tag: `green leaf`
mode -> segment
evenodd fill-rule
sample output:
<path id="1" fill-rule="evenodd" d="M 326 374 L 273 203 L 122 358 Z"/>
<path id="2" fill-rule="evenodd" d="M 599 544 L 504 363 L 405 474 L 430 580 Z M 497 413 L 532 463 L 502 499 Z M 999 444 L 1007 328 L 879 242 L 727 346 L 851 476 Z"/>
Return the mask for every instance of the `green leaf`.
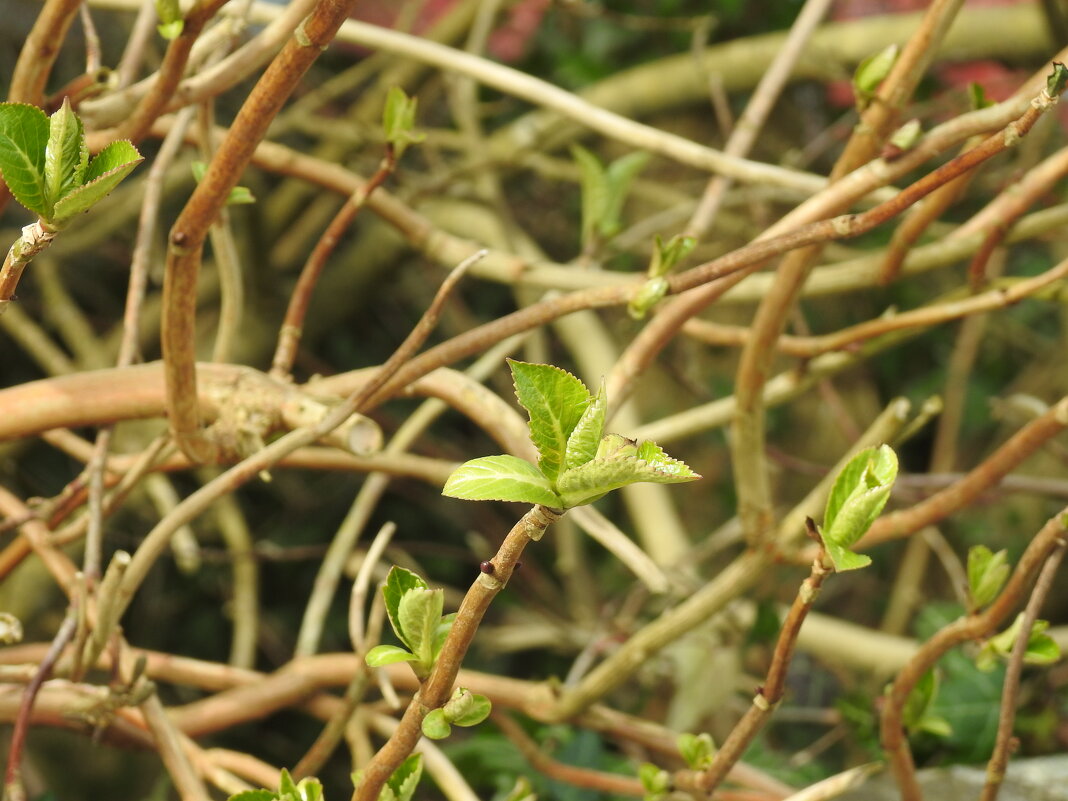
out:
<path id="1" fill-rule="evenodd" d="M 379 667 L 400 662 L 407 662 L 418 661 L 419 657 L 403 648 L 392 645 L 380 645 L 373 648 L 366 654 L 365 661 L 369 667 Z"/>
<path id="2" fill-rule="evenodd" d="M 277 793 L 263 789 L 245 791 L 229 796 L 228 801 L 276 801 L 277 797 Z"/>
<path id="3" fill-rule="evenodd" d="M 628 457 L 600 457 L 578 467 L 565 471 L 557 481 L 557 491 L 563 503 L 564 509 L 593 502 L 608 492 L 630 484 L 641 482 L 663 483 L 680 483 L 701 478 L 682 462 L 663 455 L 656 460 L 646 460 L 633 455 Z"/>
<path id="4" fill-rule="evenodd" d="M 608 191 L 606 204 L 599 222 L 598 232 L 602 239 L 611 239 L 622 227 L 622 209 L 630 189 L 631 184 L 648 163 L 649 154 L 644 152 L 635 152 L 626 155 L 611 163 L 605 172 Z"/>
<path id="5" fill-rule="evenodd" d="M 999 659 L 1008 659 L 1016 642 L 1023 619 L 1023 613 L 1020 613 L 1009 628 L 989 639 L 983 646 L 976 659 L 976 664 L 982 671 L 989 671 L 996 665 Z M 1056 643 L 1046 632 L 1050 622 L 1043 620 L 1036 620 L 1033 625 L 1025 649 L 1024 660 L 1025 664 L 1042 665 L 1052 664 L 1060 659 L 1060 650 Z"/>
<path id="6" fill-rule="evenodd" d="M 297 787 L 287 769 L 282 768 L 280 772 L 279 791 L 279 796 L 294 795 L 297 793 Z"/>
<path id="7" fill-rule="evenodd" d="M 484 695 L 474 694 L 465 688 L 457 687 L 452 697 L 442 708 L 446 720 L 452 724 L 463 727 L 471 727 L 483 722 L 490 714 L 492 707 L 490 700 Z"/>
<path id="8" fill-rule="evenodd" d="M 978 609 L 984 607 L 995 599 L 1009 577 L 1010 567 L 1007 562 L 1007 550 L 994 553 L 985 545 L 976 545 L 969 549 L 967 567 L 969 594 L 973 606 Z"/>
<path id="9" fill-rule="evenodd" d="M 256 203 L 256 199 L 249 188 L 245 186 L 234 186 L 229 192 L 225 205 L 244 205 Z M 206 174 L 208 165 L 205 161 L 193 161 L 190 165 L 191 171 L 196 182 L 200 183 Z"/>
<path id="10" fill-rule="evenodd" d="M 454 612 L 441 617 L 435 630 L 433 646 L 433 661 L 436 661 L 441 651 L 449 633 L 455 621 L 457 614 Z"/>
<path id="11" fill-rule="evenodd" d="M 571 153 L 580 171 L 581 209 L 581 242 L 584 249 L 594 245 L 600 221 L 608 204 L 609 185 L 604 169 L 599 160 L 586 149 L 578 145 L 571 145 Z"/>
<path id="12" fill-rule="evenodd" d="M 889 138 L 889 144 L 901 152 L 906 152 L 912 149 L 922 136 L 923 131 L 921 122 L 917 119 L 911 119 L 896 130 Z"/>
<path id="13" fill-rule="evenodd" d="M 422 733 L 430 739 L 437 740 L 441 740 L 447 738 L 451 733 L 451 726 L 442 708 L 437 708 L 429 712 L 424 718 L 421 725 Z"/>
<path id="14" fill-rule="evenodd" d="M 857 454 L 838 475 L 827 502 L 822 532 L 825 548 L 838 572 L 865 567 L 871 561 L 869 557 L 853 553 L 848 549 L 864 535 L 886 504 L 897 473 L 898 465 L 896 454 L 888 445 L 877 448 L 867 448 Z"/>
<path id="15" fill-rule="evenodd" d="M 855 71 L 853 82 L 858 107 L 862 109 L 866 107 L 875 94 L 878 87 L 889 74 L 898 57 L 899 49 L 897 44 L 891 44 L 882 50 L 862 60 Z"/>
<path id="16" fill-rule="evenodd" d="M 73 189 L 81 185 L 85 174 L 88 162 L 88 153 L 81 121 L 71 109 L 69 99 L 64 98 L 61 108 L 49 117 L 49 136 L 45 154 L 45 179 L 46 191 L 49 202 L 53 204 Z"/>
<path id="17" fill-rule="evenodd" d="M 589 391 L 580 380 L 566 371 L 553 366 L 509 360 L 517 398 L 528 414 L 531 438 L 539 453 L 539 466 L 543 474 L 551 481 L 555 480 L 563 467 L 568 439 L 592 401 Z"/>
<path id="18" fill-rule="evenodd" d="M 931 731 L 927 726 L 935 723 L 936 729 L 943 724 L 947 735 L 950 731 L 948 722 L 936 716 L 930 715 L 929 710 L 934 703 L 938 693 L 938 679 L 936 671 L 933 669 L 926 672 L 916 684 L 906 701 L 902 714 L 903 721 L 907 729 L 912 733 L 922 730 Z"/>
<path id="19" fill-rule="evenodd" d="M 647 280 L 630 299 L 627 309 L 630 317 L 636 320 L 644 319 L 650 309 L 658 303 L 667 293 L 670 286 L 666 278 L 658 276 Z"/>
<path id="20" fill-rule="evenodd" d="M 1047 79 L 1047 92 L 1052 97 L 1057 98 L 1064 92 L 1066 84 L 1068 84 L 1068 68 L 1063 63 L 1057 62 L 1053 62 L 1053 70 Z"/>
<path id="21" fill-rule="evenodd" d="M 417 107 L 417 99 L 408 97 L 401 87 L 393 86 L 388 91 L 383 113 L 383 125 L 386 141 L 394 148 L 394 158 L 399 159 L 408 146 L 421 142 L 425 139 L 425 134 L 415 133 L 415 118 Z"/>
<path id="22" fill-rule="evenodd" d="M 697 239 L 691 236 L 675 235 L 665 244 L 659 235 L 656 234 L 654 251 L 646 274 L 651 278 L 663 277 L 669 272 L 696 247 Z"/>
<path id="23" fill-rule="evenodd" d="M 646 794 L 644 798 L 648 801 L 661 798 L 669 791 L 671 784 L 671 775 L 653 763 L 642 763 L 638 770 L 638 777 Z"/>
<path id="24" fill-rule="evenodd" d="M 422 754 L 411 754 L 396 770 L 387 782 L 387 786 L 392 791 L 396 801 L 410 801 L 419 782 L 422 772 Z"/>
<path id="25" fill-rule="evenodd" d="M 989 107 L 995 104 L 993 100 L 987 99 L 983 86 L 975 81 L 968 84 L 968 94 L 971 110 L 977 110 Z"/>
<path id="26" fill-rule="evenodd" d="M 55 224 L 60 225 L 64 224 L 78 214 L 88 210 L 116 187 L 143 159 L 133 145 L 129 141 L 121 140 L 109 144 L 89 163 L 85 175 L 85 184 L 73 190 L 56 202 L 53 214 Z"/>
<path id="27" fill-rule="evenodd" d="M 565 449 L 564 468 L 568 469 L 582 465 L 594 458 L 603 434 L 607 406 L 606 389 L 603 380 L 598 393 L 592 400 L 568 437 Z"/>
<path id="28" fill-rule="evenodd" d="M 470 500 L 488 500 L 511 501 L 540 504 L 556 508 L 560 507 L 560 499 L 553 491 L 549 481 L 538 468 L 526 461 L 510 455 L 501 455 L 478 458 L 467 462 L 455 470 L 445 484 L 441 494 L 451 497 Z"/>
<path id="29" fill-rule="evenodd" d="M 179 0 L 155 0 L 155 4 L 157 15 L 160 21 L 157 30 L 164 39 L 171 40 L 176 39 L 181 33 L 184 28 L 184 21 L 180 7 Z"/>
<path id="30" fill-rule="evenodd" d="M 402 596 L 399 606 L 398 618 L 405 636 L 405 642 L 413 653 L 419 658 L 420 666 L 428 673 L 433 664 L 433 648 L 435 632 L 442 614 L 444 597 L 444 590 L 411 589 Z"/>
<path id="31" fill-rule="evenodd" d="M 47 220 L 52 212 L 45 181 L 45 154 L 49 138 L 49 121 L 44 112 L 35 106 L 19 103 L 1 103 L 0 108 L 0 173 L 15 199 L 30 211 Z"/>
<path id="32" fill-rule="evenodd" d="M 393 566 L 388 574 L 382 589 L 386 610 L 395 634 L 403 643 L 407 644 L 408 640 L 400 623 L 399 611 L 401 600 L 406 593 L 414 589 L 427 590 L 427 584 L 423 579 L 413 572 L 398 566 Z"/>
<path id="33" fill-rule="evenodd" d="M 676 743 L 683 758 L 689 768 L 693 770 L 702 770 L 710 765 L 714 756 L 716 749 L 711 736 L 705 732 L 699 735 L 684 733 L 678 736 Z"/>

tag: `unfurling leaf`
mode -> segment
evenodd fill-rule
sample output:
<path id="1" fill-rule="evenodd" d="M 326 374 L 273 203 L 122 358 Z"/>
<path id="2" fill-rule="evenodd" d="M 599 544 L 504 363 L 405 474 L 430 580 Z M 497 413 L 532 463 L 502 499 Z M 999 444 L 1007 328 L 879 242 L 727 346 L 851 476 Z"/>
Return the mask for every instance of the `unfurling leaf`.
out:
<path id="1" fill-rule="evenodd" d="M 492 707 L 491 703 L 486 696 L 472 693 L 465 688 L 457 687 L 449 701 L 442 708 L 446 719 L 452 724 L 463 727 L 475 726 L 485 720 L 490 714 Z"/>
<path id="2" fill-rule="evenodd" d="M 615 161 L 606 168 L 592 153 L 578 145 L 572 145 L 571 152 L 579 169 L 582 198 L 581 209 L 583 249 L 588 251 L 615 235 L 621 227 L 621 212 L 631 183 L 648 161 L 648 154 L 640 152 L 629 154 Z"/>
<path id="3" fill-rule="evenodd" d="M 1007 580 L 1010 572 L 1010 567 L 1007 562 L 1007 550 L 994 553 L 985 545 L 976 545 L 969 549 L 967 564 L 967 570 L 970 600 L 976 609 L 984 607 L 995 599 Z"/>
<path id="4" fill-rule="evenodd" d="M 565 508 L 591 503 L 611 491 L 630 484 L 642 482 L 663 483 L 680 483 L 701 478 L 682 462 L 668 457 L 656 446 L 651 444 L 659 453 L 658 459 L 650 460 L 641 458 L 641 448 L 628 441 L 614 450 L 609 446 L 607 456 L 601 456 L 576 468 L 565 471 L 557 481 L 557 491 Z"/>
<path id="5" fill-rule="evenodd" d="M 442 708 L 438 708 L 430 711 L 424 718 L 421 725 L 422 733 L 427 737 L 434 740 L 439 740 L 447 738 L 451 733 L 451 726 Z"/>
<path id="6" fill-rule="evenodd" d="M 256 203 L 256 198 L 248 187 L 239 185 L 231 188 L 224 204 L 228 206 L 235 205 L 246 205 Z M 206 162 L 200 161 L 193 161 L 190 165 L 195 181 L 199 183 L 202 181 L 207 171 L 208 166 Z"/>
<path id="7" fill-rule="evenodd" d="M 644 801 L 658 801 L 667 794 L 671 786 L 671 775 L 653 763 L 643 763 L 639 766 L 638 777 L 645 792 Z"/>
<path id="8" fill-rule="evenodd" d="M 78 214 L 88 210 L 114 189 L 143 159 L 135 147 L 127 140 L 119 140 L 109 144 L 90 161 L 85 172 L 85 184 L 71 191 L 56 203 L 53 212 L 53 221 L 58 226 L 62 226 Z"/>
<path id="9" fill-rule="evenodd" d="M 45 153 L 45 180 L 47 196 L 50 203 L 54 204 L 68 193 L 82 184 L 88 163 L 88 153 L 81 121 L 71 109 L 69 100 L 65 97 L 62 106 L 49 117 L 49 135 Z"/>
<path id="10" fill-rule="evenodd" d="M 417 661 L 418 657 L 414 654 L 398 646 L 390 645 L 380 645 L 373 648 L 366 654 L 365 661 L 369 667 L 379 667 L 400 662 L 408 662 Z"/>
<path id="11" fill-rule="evenodd" d="M 404 642 L 418 658 L 416 674 L 428 674 L 433 664 L 433 648 L 436 629 L 441 619 L 445 593 L 440 589 L 411 589 L 404 593 L 399 603 L 398 618 L 404 634 Z"/>
<path id="12" fill-rule="evenodd" d="M 857 454 L 838 475 L 828 499 L 821 534 L 828 554 L 838 572 L 859 568 L 870 564 L 870 558 L 849 550 L 867 531 L 885 506 L 897 474 L 898 464 L 896 454 L 889 446 L 883 445 L 878 448 L 867 448 Z"/>
<path id="13" fill-rule="evenodd" d="M 403 153 L 410 145 L 418 143 L 425 139 L 425 134 L 415 132 L 415 116 L 417 108 L 417 99 L 408 97 L 401 87 L 394 86 L 388 91 L 383 114 L 383 126 L 386 140 L 393 149 L 395 159 L 399 159 Z"/>
<path id="14" fill-rule="evenodd" d="M 157 26 L 157 30 L 164 39 L 169 40 L 176 39 L 182 32 L 184 28 L 184 21 L 180 7 L 179 0 L 155 0 L 156 11 L 160 22 Z"/>
<path id="15" fill-rule="evenodd" d="M 882 50 L 862 60 L 855 71 L 853 82 L 855 96 L 858 108 L 862 110 L 869 104 L 879 86 L 888 75 L 897 59 L 899 52 L 898 44 L 891 44 Z"/>
<path id="16" fill-rule="evenodd" d="M 668 280 L 660 275 L 649 279 L 642 285 L 628 303 L 627 310 L 632 319 L 641 320 L 647 315 L 648 311 L 660 301 L 667 293 L 669 286 Z"/>
<path id="17" fill-rule="evenodd" d="M 677 737 L 676 743 L 681 755 L 689 768 L 693 770 L 701 770 L 708 767 L 711 763 L 716 751 L 714 743 L 710 735 L 706 733 L 698 735 L 683 733 Z"/>
<path id="18" fill-rule="evenodd" d="M 923 731 L 941 737 L 949 736 L 952 732 L 950 725 L 945 719 L 930 712 L 938 693 L 938 678 L 936 673 L 932 668 L 917 683 L 910 694 L 903 710 L 903 719 L 905 726 L 911 734 Z"/>
<path id="19" fill-rule="evenodd" d="M 562 369 L 548 365 L 509 360 L 518 401 L 528 413 L 531 438 L 539 453 L 539 466 L 543 474 L 551 481 L 555 480 L 563 467 L 568 439 L 593 399 L 581 380 Z"/>
<path id="20" fill-rule="evenodd" d="M 466 462 L 451 474 L 442 491 L 445 496 L 469 500 L 488 500 L 511 501 L 540 504 L 555 508 L 561 507 L 560 499 L 553 490 L 548 478 L 531 463 L 510 455 L 483 457 Z"/>
<path id="21" fill-rule="evenodd" d="M 579 466 L 593 459 L 596 455 L 603 434 L 607 406 L 606 389 L 603 381 L 599 392 L 591 401 L 568 437 L 565 449 L 564 468 L 568 469 Z"/>
<path id="22" fill-rule="evenodd" d="M 12 195 L 19 203 L 46 221 L 51 215 L 52 210 L 45 181 L 45 154 L 49 139 L 49 119 L 37 106 L 21 103 L 0 103 L 0 172 Z"/>
<path id="23" fill-rule="evenodd" d="M 976 665 L 983 671 L 991 671 L 1000 659 L 1007 659 L 1010 655 L 1018 637 L 1024 614 L 1020 613 L 1009 628 L 989 639 L 983 646 L 976 659 Z M 1061 656 L 1059 646 L 1046 632 L 1049 627 L 1049 622 L 1044 620 L 1036 620 L 1029 635 L 1024 655 L 1025 664 L 1042 665 L 1051 664 L 1059 660 Z"/>
<path id="24" fill-rule="evenodd" d="M 412 590 L 424 590 L 428 588 L 426 582 L 419 576 L 413 572 L 398 566 L 393 566 L 389 572 L 382 588 L 383 597 L 387 614 L 394 632 L 402 643 L 408 644 L 408 638 L 403 629 L 400 616 L 400 608 L 403 597 Z"/>

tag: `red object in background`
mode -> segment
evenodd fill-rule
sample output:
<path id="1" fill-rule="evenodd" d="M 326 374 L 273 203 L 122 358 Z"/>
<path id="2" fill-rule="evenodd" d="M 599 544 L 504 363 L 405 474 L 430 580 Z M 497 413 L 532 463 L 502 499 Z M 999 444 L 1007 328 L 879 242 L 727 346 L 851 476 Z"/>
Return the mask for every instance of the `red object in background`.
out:
<path id="1" fill-rule="evenodd" d="M 521 0 L 509 8 L 487 42 L 488 55 L 503 62 L 510 63 L 522 59 L 526 54 L 530 43 L 552 0 Z M 388 28 L 395 28 L 400 12 L 396 0 L 360 0 L 353 17 L 362 21 Z M 457 0 L 426 0 L 412 24 L 410 32 L 416 35 L 423 34 L 451 9 Z"/>

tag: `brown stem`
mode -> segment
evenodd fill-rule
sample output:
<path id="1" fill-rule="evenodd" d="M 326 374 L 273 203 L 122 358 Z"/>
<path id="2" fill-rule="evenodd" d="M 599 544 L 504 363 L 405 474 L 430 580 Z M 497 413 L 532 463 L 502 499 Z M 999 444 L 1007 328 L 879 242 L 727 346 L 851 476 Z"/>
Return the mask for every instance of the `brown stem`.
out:
<path id="1" fill-rule="evenodd" d="M 161 342 L 165 361 L 169 417 L 178 446 L 195 461 L 210 461 L 216 449 L 202 433 L 196 390 L 195 344 L 196 286 L 204 241 L 211 226 L 274 118 L 303 75 L 334 36 L 356 0 L 321 0 L 271 63 L 242 106 L 208 168 L 171 230 L 164 285 Z"/>
<path id="2" fill-rule="evenodd" d="M 895 678 L 887 694 L 881 716 L 880 735 L 904 801 L 919 801 L 921 796 L 906 735 L 903 718 L 904 706 L 916 684 L 950 648 L 965 642 L 989 636 L 1021 601 L 1032 579 L 1063 539 L 1068 528 L 1068 507 L 1049 520 L 1031 541 L 1006 585 L 995 601 L 984 611 L 963 617 L 947 625 L 924 643 Z"/>
<path id="3" fill-rule="evenodd" d="M 1000 708 L 999 721 L 994 750 L 987 767 L 987 778 L 978 801 L 995 801 L 1004 778 L 1013 742 L 1013 730 L 1019 693 L 1020 681 L 1025 657 L 1032 630 L 1042 606 L 1052 586 L 1057 570 L 1064 555 L 1066 542 L 1060 539 L 1042 568 L 1020 622 L 1020 629 L 1007 666 Z"/>
<path id="4" fill-rule="evenodd" d="M 432 672 L 406 710 L 395 733 L 365 768 L 351 801 L 376 801 L 383 786 L 396 769 L 412 751 L 420 739 L 422 720 L 431 710 L 440 707 L 448 700 L 464 657 L 491 602 L 510 578 L 523 551 L 530 541 L 539 539 L 549 525 L 558 519 L 564 512 L 537 505 L 525 514 L 510 531 L 490 564 L 490 572 L 480 572 L 467 593 Z"/>
<path id="5" fill-rule="evenodd" d="M 376 171 L 367 182 L 353 193 L 332 220 L 307 259 L 291 296 L 280 332 L 270 374 L 277 378 L 284 378 L 290 374 L 302 333 L 303 324 L 313 291 L 329 257 L 336 247 L 341 237 L 365 205 L 370 194 L 392 174 L 396 166 L 393 148 L 388 146 L 387 154 Z"/>

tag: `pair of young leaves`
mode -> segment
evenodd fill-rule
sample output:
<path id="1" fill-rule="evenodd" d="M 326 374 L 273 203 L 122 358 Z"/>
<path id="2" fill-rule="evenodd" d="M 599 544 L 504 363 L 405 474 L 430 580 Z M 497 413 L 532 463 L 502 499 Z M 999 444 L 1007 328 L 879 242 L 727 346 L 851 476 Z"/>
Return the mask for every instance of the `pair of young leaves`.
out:
<path id="1" fill-rule="evenodd" d="M 62 107 L 49 117 L 37 106 L 19 103 L 0 103 L 0 171 L 12 194 L 18 202 L 37 215 L 44 224 L 55 231 L 61 228 L 77 215 L 89 209 L 117 186 L 143 158 L 129 141 L 113 141 L 90 161 L 82 122 L 65 99 Z"/>
<path id="2" fill-rule="evenodd" d="M 591 503 L 611 491 L 636 482 L 679 483 L 701 478 L 682 462 L 669 457 L 653 441 L 638 443 L 616 434 L 604 433 L 607 405 L 604 385 L 594 397 L 579 379 L 555 366 L 509 360 L 517 398 L 528 414 L 531 439 L 539 454 L 537 466 L 512 455 L 488 456 L 466 462 L 449 477 L 442 494 L 459 499 L 517 501 L 564 509 Z"/>

